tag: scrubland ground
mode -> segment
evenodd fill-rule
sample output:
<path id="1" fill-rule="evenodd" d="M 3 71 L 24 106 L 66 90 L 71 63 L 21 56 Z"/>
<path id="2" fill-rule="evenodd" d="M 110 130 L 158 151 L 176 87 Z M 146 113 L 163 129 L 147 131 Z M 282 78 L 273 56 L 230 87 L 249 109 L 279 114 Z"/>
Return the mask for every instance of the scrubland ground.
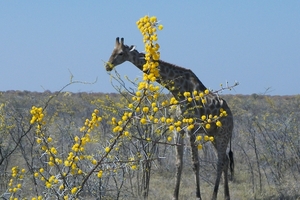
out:
<path id="1" fill-rule="evenodd" d="M 114 106 L 122 106 L 122 96 L 115 94 L 63 93 L 56 96 L 52 101 L 47 103 L 50 96 L 55 96 L 56 93 L 47 92 L 39 93 L 11 91 L 1 93 L 0 98 L 1 109 L 0 130 L 0 194 L 3 199 L 10 198 L 14 186 L 16 188 L 15 197 L 22 199 L 42 195 L 49 199 L 56 199 L 49 194 L 54 191 L 55 183 L 49 188 L 44 189 L 47 182 L 42 181 L 41 174 L 47 178 L 56 171 L 43 156 L 46 154 L 40 154 L 40 145 L 36 140 L 37 136 L 36 129 L 30 126 L 29 122 L 31 117 L 29 111 L 33 105 L 47 105 L 47 126 L 43 131 L 54 139 L 45 144 L 54 145 L 59 153 L 56 158 L 60 158 L 65 161 L 69 155 L 68 149 L 72 148 L 73 142 L 80 133 L 79 130 L 96 107 L 103 114 L 101 123 L 96 127 L 91 135 L 92 141 L 84 148 L 89 154 L 81 160 L 87 159 L 86 163 L 79 166 L 87 172 L 93 167 L 91 158 L 99 159 L 104 147 L 109 144 L 113 134 L 111 130 L 111 117 L 118 117 L 119 113 L 108 109 Z M 250 199 L 286 199 L 295 200 L 300 198 L 300 96 L 269 96 L 252 94 L 254 95 L 228 95 L 224 96 L 233 113 L 235 126 L 232 141 L 232 147 L 234 154 L 235 167 L 234 180 L 229 182 L 231 199 L 237 200 Z M 149 143 L 123 141 L 131 147 L 119 145 L 119 151 L 115 151 L 112 158 L 108 158 L 102 165 L 103 175 L 88 179 L 86 189 L 79 195 L 79 199 L 143 199 L 145 195 L 143 188 L 148 188 L 148 199 L 171 199 L 174 186 L 175 162 L 175 154 L 174 147 L 161 144 L 157 146 L 155 151 L 148 149 L 154 156 L 147 162 L 140 161 L 133 164 L 134 158 L 146 156 L 139 153 L 150 147 Z M 211 144 L 207 143 L 200 152 L 201 164 L 201 191 L 202 199 L 211 199 L 216 171 L 216 155 Z M 184 166 L 180 190 L 180 199 L 195 199 L 194 177 L 191 165 L 191 158 L 188 144 L 186 142 Z M 18 165 L 20 171 L 23 167 L 26 171 L 19 180 L 15 180 L 11 168 Z M 77 171 L 69 174 L 68 181 L 72 178 L 73 182 L 82 182 L 85 176 Z M 219 188 L 218 199 L 225 198 L 222 179 Z M 34 175 L 42 166 L 47 173 Z M 120 164 L 125 157 L 129 161 Z M 65 164 L 62 170 L 67 169 Z M 10 179 L 14 179 L 11 185 Z M 119 159 L 116 163 L 115 157 Z M 17 183 L 21 184 L 19 189 Z M 147 180 L 150 181 L 147 187 Z"/>

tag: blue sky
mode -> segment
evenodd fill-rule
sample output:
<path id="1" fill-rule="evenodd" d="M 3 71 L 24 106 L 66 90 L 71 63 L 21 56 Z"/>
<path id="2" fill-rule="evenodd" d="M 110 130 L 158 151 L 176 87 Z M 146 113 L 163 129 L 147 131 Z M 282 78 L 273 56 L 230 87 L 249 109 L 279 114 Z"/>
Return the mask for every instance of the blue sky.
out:
<path id="1" fill-rule="evenodd" d="M 193 70 L 198 77 L 207 87 L 215 90 L 228 81 L 230 85 L 237 81 L 241 84 L 234 91 L 226 92 L 232 94 L 242 94 L 263 93 L 269 88 L 268 95 L 289 95 L 300 94 L 300 1 L 188 1 L 134 1 L 53 1 L 0 1 L 0 68 L 0 91 L 13 90 L 24 90 L 41 92 L 45 90 L 58 91 L 70 81 L 70 71 L 73 75 L 75 80 L 91 82 L 98 78 L 97 82 L 91 85 L 77 84 L 70 86 L 66 90 L 74 92 L 115 92 L 110 82 L 110 77 L 104 69 L 103 60 L 108 60 L 113 48 L 116 37 L 124 37 L 127 45 L 136 45 L 137 50 L 143 51 L 142 37 L 136 26 L 136 21 L 144 15 L 157 16 L 165 28 L 158 34 L 162 60 Z M 128 75 L 132 78 L 141 77 L 141 72 L 130 63 L 126 63 L 116 68 L 122 76 Z"/>

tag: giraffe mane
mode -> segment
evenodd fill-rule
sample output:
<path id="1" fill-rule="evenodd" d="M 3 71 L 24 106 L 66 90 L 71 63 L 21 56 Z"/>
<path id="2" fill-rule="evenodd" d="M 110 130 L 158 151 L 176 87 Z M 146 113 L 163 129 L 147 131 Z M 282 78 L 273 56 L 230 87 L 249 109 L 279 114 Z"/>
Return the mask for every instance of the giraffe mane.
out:
<path id="1" fill-rule="evenodd" d="M 199 83 L 199 87 L 204 91 L 206 89 L 207 89 L 204 85 L 195 74 L 191 69 L 188 69 L 174 64 L 164 61 L 160 60 L 158 61 L 164 64 L 168 64 L 167 65 L 177 69 L 181 69 L 180 70 L 188 72 L 188 74 L 192 75 L 192 76 L 195 81 Z"/>
<path id="2" fill-rule="evenodd" d="M 191 75 L 195 82 L 199 83 L 199 87 L 201 91 L 207 89 L 204 85 L 195 74 L 191 69 L 189 69 L 173 64 L 162 60 L 158 60 L 159 63 L 165 64 L 175 69 L 179 69 L 186 72 Z M 123 47 L 124 48 L 130 52 L 133 52 L 138 54 L 140 59 L 144 59 L 145 58 L 145 54 L 136 50 L 135 46 L 133 45 L 129 47 L 129 46 L 121 42 L 121 44 Z M 143 69 L 141 68 L 140 68 L 141 70 Z M 123 41 L 124 43 L 124 40 Z"/>

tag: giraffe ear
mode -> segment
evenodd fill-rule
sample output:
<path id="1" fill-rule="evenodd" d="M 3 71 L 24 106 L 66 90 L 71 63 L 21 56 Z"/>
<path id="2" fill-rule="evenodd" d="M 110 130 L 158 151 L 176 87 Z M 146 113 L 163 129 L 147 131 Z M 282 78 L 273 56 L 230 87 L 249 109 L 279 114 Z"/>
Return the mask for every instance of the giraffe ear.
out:
<path id="1" fill-rule="evenodd" d="M 114 45 L 118 46 L 120 44 L 119 39 L 119 37 L 117 37 L 116 40 L 116 44 Z"/>
<path id="2" fill-rule="evenodd" d="M 124 43 L 124 38 L 121 38 L 121 44 L 123 47 Z"/>
<path id="3" fill-rule="evenodd" d="M 136 47 L 133 45 L 131 45 L 129 49 L 130 52 L 135 50 Z"/>

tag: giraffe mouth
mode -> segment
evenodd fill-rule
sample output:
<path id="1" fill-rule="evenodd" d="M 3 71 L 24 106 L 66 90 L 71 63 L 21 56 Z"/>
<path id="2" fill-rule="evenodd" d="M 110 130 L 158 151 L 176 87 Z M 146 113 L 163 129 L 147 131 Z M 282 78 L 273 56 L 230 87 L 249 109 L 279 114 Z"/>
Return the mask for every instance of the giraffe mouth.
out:
<path id="1" fill-rule="evenodd" d="M 106 64 L 106 71 L 113 71 L 111 70 L 115 67 L 114 66 L 112 63 L 108 62 Z"/>

